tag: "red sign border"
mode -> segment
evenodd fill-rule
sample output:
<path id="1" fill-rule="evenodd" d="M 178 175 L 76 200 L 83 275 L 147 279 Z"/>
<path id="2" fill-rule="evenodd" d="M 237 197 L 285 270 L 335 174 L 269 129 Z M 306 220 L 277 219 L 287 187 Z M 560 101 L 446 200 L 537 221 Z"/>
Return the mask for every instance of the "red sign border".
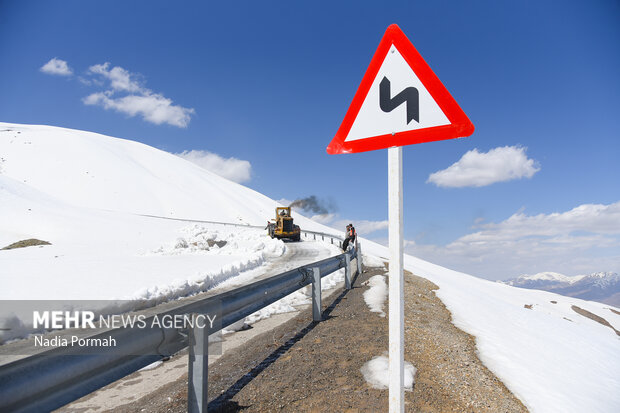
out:
<path id="1" fill-rule="evenodd" d="M 327 148 L 327 154 L 355 153 L 433 141 L 444 140 L 470 136 L 474 131 L 474 125 L 406 36 L 396 24 L 392 24 L 387 29 L 373 57 L 340 127 Z M 362 139 L 344 142 L 392 44 L 396 47 L 442 110 L 450 122 L 449 126 L 445 125 L 376 136 Z"/>

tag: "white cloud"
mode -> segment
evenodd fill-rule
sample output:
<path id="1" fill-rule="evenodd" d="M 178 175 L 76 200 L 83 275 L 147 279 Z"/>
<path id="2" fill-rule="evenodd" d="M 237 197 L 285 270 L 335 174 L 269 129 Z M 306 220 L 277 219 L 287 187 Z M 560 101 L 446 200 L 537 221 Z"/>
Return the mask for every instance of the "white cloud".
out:
<path id="1" fill-rule="evenodd" d="M 232 158 L 224 158 L 216 154 L 207 151 L 197 150 L 192 150 L 174 154 L 189 161 L 203 168 L 232 181 L 239 183 L 248 182 L 251 178 L 251 165 L 249 161 Z"/>
<path id="2" fill-rule="evenodd" d="M 132 80 L 137 76 L 129 72 L 121 67 L 117 66 L 109 70 L 110 62 L 105 62 L 107 63 L 94 65 L 90 67 L 88 72 L 92 74 L 99 74 L 110 81 L 110 85 L 114 91 L 139 92 L 144 93 L 149 91 L 141 87 L 137 80 Z"/>
<path id="3" fill-rule="evenodd" d="M 86 73 L 87 77 L 78 76 L 78 81 L 87 86 L 94 86 L 102 89 L 108 84 L 106 90 L 93 93 L 82 99 L 84 105 L 100 106 L 107 110 L 111 109 L 131 117 L 140 116 L 146 121 L 157 125 L 166 124 L 186 129 L 195 111 L 193 108 L 186 108 L 182 106 L 173 104 L 172 100 L 143 86 L 139 80 L 139 75 L 132 73 L 119 66 L 111 67 L 110 62 L 105 63 L 90 66 Z M 54 58 L 39 69 L 44 73 L 67 76 L 72 75 L 73 71 L 65 61 Z"/>
<path id="4" fill-rule="evenodd" d="M 173 105 L 171 100 L 159 94 L 132 95 L 116 98 L 105 92 L 100 92 L 89 95 L 83 99 L 84 104 L 101 106 L 105 109 L 113 109 L 119 112 L 124 113 L 132 117 L 138 115 L 142 116 L 143 119 L 157 125 L 164 123 L 183 128 L 187 127 L 190 121 L 191 115 L 195 113 L 194 109 L 183 108 L 177 105 Z"/>
<path id="5" fill-rule="evenodd" d="M 616 271 L 620 270 L 620 202 L 607 205 L 593 204 L 584 204 L 565 212 L 529 216 L 520 211 L 502 222 L 479 225 L 476 232 L 463 236 L 445 246 L 424 245 L 408 242 L 406 250 L 412 254 L 444 266 L 492 279 L 498 279 L 517 276 L 524 273 L 536 273 L 546 271 L 552 271 L 573 275 L 601 271 Z"/>
<path id="6" fill-rule="evenodd" d="M 518 212 L 499 224 L 492 223 L 480 225 L 482 231 L 469 235 L 470 239 L 478 241 L 509 239 L 526 235 L 535 236 L 548 236 L 567 235 L 576 231 L 607 234 L 620 234 L 620 202 L 608 205 L 596 204 L 584 204 L 563 213 L 540 214 L 532 216 L 526 215 L 522 212 Z"/>
<path id="7" fill-rule="evenodd" d="M 311 217 L 309 218 L 316 222 L 329 226 L 334 220 L 337 216 L 335 213 L 329 213 L 325 214 L 318 214 Z"/>
<path id="8" fill-rule="evenodd" d="M 187 108 L 173 104 L 172 100 L 159 93 L 154 92 L 142 86 L 137 79 L 138 75 L 131 73 L 123 68 L 118 66 L 110 68 L 110 63 L 92 65 L 88 71 L 89 76 L 93 76 L 92 80 L 87 79 L 81 80 L 85 85 L 90 83 L 101 86 L 101 79 L 109 83 L 109 89 L 101 92 L 97 92 L 83 98 L 83 104 L 100 106 L 107 110 L 112 109 L 131 117 L 139 115 L 146 121 L 159 125 L 164 123 L 183 128 L 187 127 L 195 110 L 191 108 Z M 121 96 L 117 94 L 126 94 Z"/>
<path id="9" fill-rule="evenodd" d="M 475 149 L 464 154 L 461 159 L 446 169 L 432 173 L 427 181 L 441 187 L 480 187 L 500 182 L 523 178 L 530 178 L 541 169 L 535 160 L 526 158 L 526 148 L 513 146 L 494 148 L 484 154 Z"/>
<path id="10" fill-rule="evenodd" d="M 351 223 L 353 224 L 355 228 L 357 233 L 362 236 L 365 236 L 374 232 L 388 228 L 388 221 L 386 220 L 377 221 L 363 220 L 353 220 L 339 219 L 341 220 L 333 221 L 329 225 L 334 228 L 339 229 L 341 228 L 343 232 L 348 224 Z"/>
<path id="11" fill-rule="evenodd" d="M 364 235 L 388 228 L 388 220 L 377 221 L 361 220 L 354 223 L 356 230 L 360 235 Z"/>
<path id="12" fill-rule="evenodd" d="M 53 58 L 40 68 L 41 72 L 53 75 L 65 76 L 69 76 L 73 74 L 73 72 L 66 61 L 57 58 Z"/>

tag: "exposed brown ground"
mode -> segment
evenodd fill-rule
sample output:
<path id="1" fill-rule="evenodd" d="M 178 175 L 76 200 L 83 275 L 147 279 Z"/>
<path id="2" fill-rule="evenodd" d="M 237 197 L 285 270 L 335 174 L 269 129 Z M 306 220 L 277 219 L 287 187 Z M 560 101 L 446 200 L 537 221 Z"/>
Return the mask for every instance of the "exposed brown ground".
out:
<path id="1" fill-rule="evenodd" d="M 606 319 L 579 307 L 572 304 L 571 308 L 572 310 L 581 315 L 599 323 L 612 329 L 619 337 L 620 335 L 620 331 L 619 331 L 612 326 Z"/>
<path id="2" fill-rule="evenodd" d="M 22 240 L 11 244 L 7 246 L 0 249 L 1 250 L 7 250 L 32 246 L 46 245 L 50 245 L 52 244 L 47 241 L 46 241 L 35 239 L 29 239 L 25 240 Z"/>

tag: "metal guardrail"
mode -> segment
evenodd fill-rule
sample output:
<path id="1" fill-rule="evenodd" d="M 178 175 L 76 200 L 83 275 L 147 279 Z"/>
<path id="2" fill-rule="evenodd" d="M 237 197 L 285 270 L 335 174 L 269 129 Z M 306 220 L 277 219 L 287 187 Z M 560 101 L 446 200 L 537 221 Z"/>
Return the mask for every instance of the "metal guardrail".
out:
<path id="1" fill-rule="evenodd" d="M 181 329 L 161 327 L 154 329 L 115 329 L 97 334 L 92 338 L 114 338 L 118 344 L 115 348 L 102 349 L 101 354 L 88 354 L 75 347 L 57 348 L 4 365 L 0 367 L 0 411 L 36 412 L 53 410 L 92 392 L 160 359 L 172 355 L 190 344 L 188 411 L 206 412 L 207 402 L 207 384 L 208 336 L 240 320 L 309 284 L 313 284 L 313 319 L 319 322 L 321 315 L 321 278 L 345 267 L 345 287 L 350 290 L 352 277 L 351 260 L 357 258 L 357 272 L 362 272 L 361 248 L 358 243 L 354 248 L 342 254 L 300 267 L 211 297 L 181 305 L 153 316 L 220 313 L 221 321 L 214 329 Z M 308 231 L 302 231 L 308 235 L 325 237 L 341 240 L 335 235 Z"/>
<path id="2" fill-rule="evenodd" d="M 326 241 L 324 240 L 329 239 L 331 240 L 331 244 L 334 244 L 334 240 L 337 240 L 340 246 L 342 246 L 343 238 L 339 236 L 331 234 L 319 232 L 309 231 L 301 230 L 303 231 L 301 231 L 304 236 L 304 238 L 308 238 L 308 236 L 312 236 L 314 240 L 317 240 L 317 237 L 320 237 L 321 241 Z"/>

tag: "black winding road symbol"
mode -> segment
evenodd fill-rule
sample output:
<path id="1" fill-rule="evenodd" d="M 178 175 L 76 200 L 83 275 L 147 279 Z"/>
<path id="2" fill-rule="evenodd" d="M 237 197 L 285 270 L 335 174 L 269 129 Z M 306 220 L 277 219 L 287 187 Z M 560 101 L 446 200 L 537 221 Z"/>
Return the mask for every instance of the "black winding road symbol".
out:
<path id="1" fill-rule="evenodd" d="M 390 112 L 402 104 L 406 102 L 407 110 L 407 124 L 409 124 L 412 119 L 419 123 L 419 91 L 414 87 L 407 87 L 391 99 L 391 84 L 387 77 L 384 77 L 380 83 L 380 92 L 379 101 L 381 110 L 385 112 Z"/>

